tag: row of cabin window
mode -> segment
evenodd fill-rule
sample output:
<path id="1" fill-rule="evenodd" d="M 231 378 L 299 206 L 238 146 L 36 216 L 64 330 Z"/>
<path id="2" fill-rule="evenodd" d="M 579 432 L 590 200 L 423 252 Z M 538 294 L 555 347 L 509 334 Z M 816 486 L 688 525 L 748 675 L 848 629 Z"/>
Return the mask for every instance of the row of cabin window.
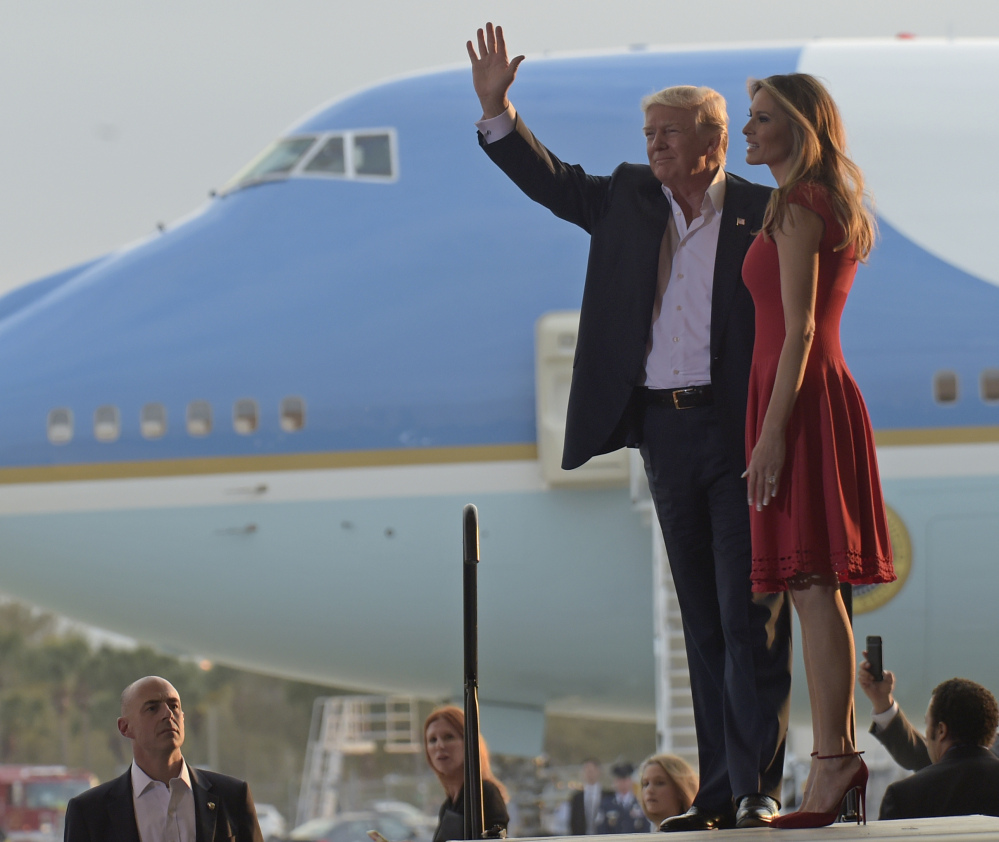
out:
<path id="1" fill-rule="evenodd" d="M 119 438 L 121 431 L 121 419 L 118 407 L 113 405 L 104 405 L 95 409 L 93 429 L 95 440 L 102 442 L 114 442 Z M 152 440 L 163 437 L 167 432 L 168 420 L 166 407 L 160 403 L 147 403 L 140 410 L 140 432 L 144 438 Z M 209 401 L 196 400 L 189 403 L 186 410 L 186 430 L 191 437 L 202 437 L 209 435 L 213 428 L 213 411 Z M 72 410 L 67 408 L 57 408 L 49 411 L 47 425 L 48 440 L 53 444 L 66 444 L 74 438 L 74 416 Z M 233 430 L 242 435 L 252 435 L 259 427 L 259 410 L 257 402 L 251 399 L 236 400 L 233 406 L 232 416 Z M 300 397 L 287 397 L 280 402 L 279 417 L 281 429 L 287 432 L 298 432 L 305 427 L 306 412 L 304 399 Z"/>
<path id="2" fill-rule="evenodd" d="M 120 412 L 115 405 L 105 405 L 97 408 L 94 414 L 94 436 L 100 442 L 113 442 L 119 438 L 121 430 Z M 213 427 L 213 415 L 211 403 L 197 399 L 187 404 L 186 427 L 189 436 L 200 437 L 209 435 Z M 161 403 L 148 403 L 142 407 L 140 415 L 140 431 L 143 437 L 151 440 L 163 437 L 167 431 L 167 409 Z M 49 441 L 54 444 L 70 443 L 74 435 L 74 419 L 72 409 L 58 408 L 50 411 L 48 416 L 47 431 Z M 235 402 L 233 408 L 233 429 L 237 434 L 250 435 L 259 427 L 259 410 L 256 400 L 242 399 Z M 298 432 L 305 427 L 305 401 L 300 397 L 287 397 L 280 403 L 279 418 L 281 429 L 288 432 Z M 934 399 L 941 404 L 957 403 L 959 395 L 959 377 L 954 371 L 940 371 L 934 377 Z M 982 371 L 979 382 L 981 400 L 989 402 L 999 402 L 999 368 Z"/>
<path id="3" fill-rule="evenodd" d="M 957 373 L 953 371 L 939 371 L 934 376 L 933 389 L 935 402 L 942 404 L 952 404 L 957 402 L 960 396 L 960 381 Z M 981 372 L 979 379 L 979 392 L 981 400 L 988 403 L 999 402 L 999 369 L 986 369 Z"/>

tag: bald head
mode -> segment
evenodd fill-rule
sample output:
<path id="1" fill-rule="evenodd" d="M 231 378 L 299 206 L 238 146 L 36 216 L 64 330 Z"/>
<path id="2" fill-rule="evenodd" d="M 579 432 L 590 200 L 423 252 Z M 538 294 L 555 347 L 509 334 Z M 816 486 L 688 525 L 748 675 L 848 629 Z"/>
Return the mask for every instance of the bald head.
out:
<path id="1" fill-rule="evenodd" d="M 170 682 L 160 676 L 146 676 L 133 682 L 122 691 L 120 702 L 121 716 L 126 716 L 130 706 L 143 694 L 139 691 L 151 691 L 155 693 L 168 692 L 179 700 L 179 695 Z"/>

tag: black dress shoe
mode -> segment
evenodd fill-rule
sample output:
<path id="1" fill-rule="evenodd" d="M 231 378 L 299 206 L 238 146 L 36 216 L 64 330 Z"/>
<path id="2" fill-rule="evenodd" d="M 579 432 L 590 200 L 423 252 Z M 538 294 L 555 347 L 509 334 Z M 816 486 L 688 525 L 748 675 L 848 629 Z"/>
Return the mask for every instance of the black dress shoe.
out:
<path id="1" fill-rule="evenodd" d="M 694 805 L 686 813 L 665 819 L 660 825 L 660 831 L 671 832 L 735 828 L 735 814 L 731 807 L 718 810 L 711 810 Z"/>
<path id="2" fill-rule="evenodd" d="M 740 799 L 737 811 L 735 824 L 736 828 L 761 827 L 769 826 L 772 820 L 778 816 L 780 807 L 776 800 L 768 796 L 760 794 L 751 794 Z"/>

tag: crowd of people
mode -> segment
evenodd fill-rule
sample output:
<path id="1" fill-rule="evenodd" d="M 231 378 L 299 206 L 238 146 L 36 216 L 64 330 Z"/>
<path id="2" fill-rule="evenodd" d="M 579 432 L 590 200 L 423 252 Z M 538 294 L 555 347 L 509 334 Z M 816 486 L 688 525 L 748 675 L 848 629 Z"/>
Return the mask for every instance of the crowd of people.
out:
<path id="1" fill-rule="evenodd" d="M 729 140 L 726 101 L 711 88 L 684 85 L 665 88 L 641 100 L 648 165 L 622 164 L 607 177 L 564 163 L 532 134 L 508 95 L 524 56 L 509 57 L 502 29 L 489 23 L 467 47 L 480 106 L 479 141 L 486 154 L 527 196 L 589 233 L 591 241 L 566 423 L 564 469 L 624 446 L 640 447 L 683 618 L 698 748 L 698 772 L 672 755 L 653 754 L 640 766 L 637 792 L 630 763 L 613 765 L 614 789 L 603 790 L 598 762 L 583 763 L 583 787 L 566 806 L 573 835 L 758 827 L 805 828 L 831 824 L 852 795 L 865 822 L 868 769 L 853 740 L 855 679 L 874 705 L 872 733 L 913 776 L 888 786 L 880 808 L 881 819 L 999 812 L 999 759 L 990 750 L 999 720 L 995 697 L 967 678 L 944 681 L 933 690 L 920 736 L 893 699 L 894 675 L 877 680 L 865 660 L 858 673 L 851 624 L 841 593 L 842 584 L 881 583 L 895 579 L 871 423 L 840 346 L 839 323 L 858 266 L 874 248 L 875 228 L 860 170 L 847 156 L 845 132 L 836 104 L 819 79 L 799 72 L 750 81 L 745 161 L 769 169 L 777 188 L 751 183 L 724 170 Z M 146 676 L 123 691 L 118 731 L 133 744 L 133 763 L 124 775 L 71 800 L 66 816 L 66 842 L 261 840 L 247 783 L 188 766 L 183 757 L 184 723 L 179 694 L 166 679 Z M 451 706 L 434 710 L 423 728 L 426 758 L 445 791 L 434 842 L 464 838 L 464 715 Z M 790 611 L 799 617 L 813 735 L 811 764 L 798 811 L 780 815 L 790 688 Z M 484 828 L 489 836 L 501 836 L 509 822 L 506 791 L 491 771 L 488 748 L 480 744 Z"/>
<path id="2" fill-rule="evenodd" d="M 231 777 L 188 765 L 182 753 L 185 736 L 184 713 L 179 693 L 167 679 L 146 675 L 123 689 L 117 731 L 131 743 L 133 762 L 122 775 L 69 800 L 64 827 L 65 842 L 211 842 L 215 840 L 263 841 L 248 783 Z M 911 725 L 893 697 L 895 679 L 890 670 L 877 682 L 866 660 L 859 669 L 859 684 L 874 706 L 871 731 L 900 765 L 916 773 L 889 786 L 881 805 L 880 819 L 977 814 L 999 815 L 999 758 L 991 751 L 999 724 L 999 705 L 986 688 L 964 678 L 945 681 L 934 690 L 926 714 L 925 737 Z M 574 836 L 638 833 L 667 828 L 670 818 L 688 814 L 699 790 L 699 774 L 682 758 L 669 754 L 652 754 L 639 766 L 637 786 L 634 767 L 626 761 L 612 764 L 613 789 L 604 788 L 601 763 L 590 757 L 581 766 L 582 787 L 565 802 L 567 831 Z M 450 705 L 434 709 L 424 722 L 423 737 L 426 761 L 445 792 L 432 842 L 465 839 L 465 716 L 460 708 Z M 493 773 L 487 744 L 479 737 L 483 829 L 487 838 L 503 838 L 510 820 L 507 790 Z"/>
<path id="3" fill-rule="evenodd" d="M 603 789 L 601 764 L 594 758 L 588 758 L 581 767 L 583 788 L 574 792 L 564 807 L 568 814 L 567 831 L 572 835 L 596 835 L 644 832 L 657 829 L 662 821 L 689 809 L 698 786 L 697 773 L 684 759 L 672 754 L 655 754 L 646 759 L 639 768 L 637 789 L 634 780 L 634 767 L 628 762 L 618 762 L 611 767 L 614 789 Z"/>

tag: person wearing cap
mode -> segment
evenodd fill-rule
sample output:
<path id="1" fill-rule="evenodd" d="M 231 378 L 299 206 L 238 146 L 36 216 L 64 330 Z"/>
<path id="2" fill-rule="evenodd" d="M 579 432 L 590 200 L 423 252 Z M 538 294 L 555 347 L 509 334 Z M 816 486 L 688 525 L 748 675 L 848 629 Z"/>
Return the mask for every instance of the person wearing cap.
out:
<path id="1" fill-rule="evenodd" d="M 614 791 L 604 796 L 597 818 L 596 827 L 597 834 L 616 834 L 648 832 L 649 825 L 636 794 L 633 780 L 634 768 L 630 762 L 625 761 L 616 764 L 611 768 L 614 781 Z"/>

